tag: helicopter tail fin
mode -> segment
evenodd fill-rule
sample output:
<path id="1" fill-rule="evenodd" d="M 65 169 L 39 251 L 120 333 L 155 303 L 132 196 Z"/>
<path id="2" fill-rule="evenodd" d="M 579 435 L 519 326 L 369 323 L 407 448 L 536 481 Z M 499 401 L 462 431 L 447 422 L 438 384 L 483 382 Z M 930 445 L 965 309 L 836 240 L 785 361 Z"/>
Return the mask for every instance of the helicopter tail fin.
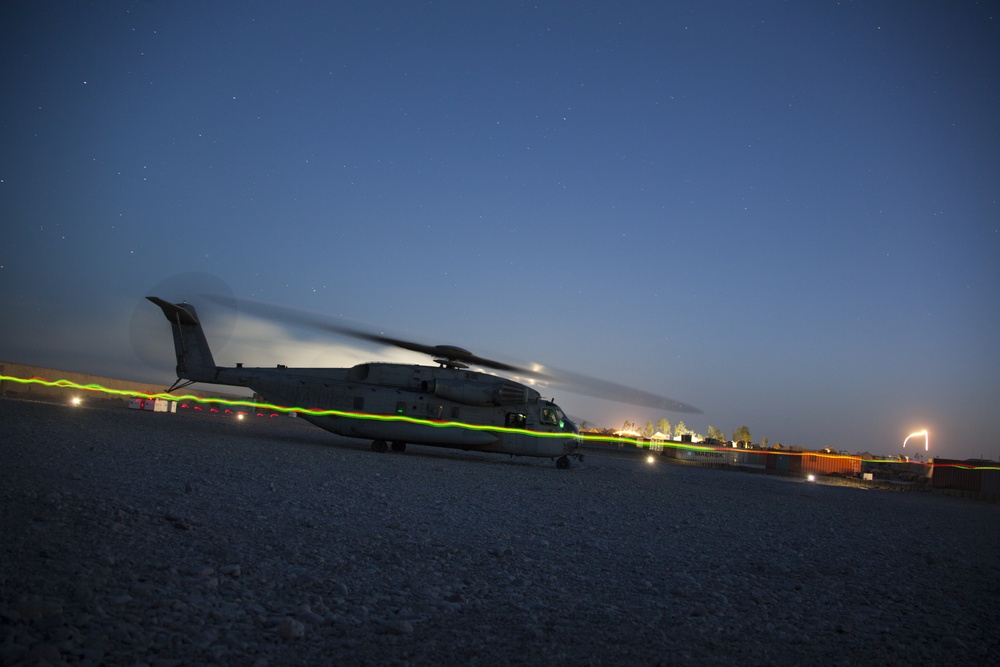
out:
<path id="1" fill-rule="evenodd" d="M 197 382 L 213 382 L 217 376 L 218 368 L 215 363 L 204 332 L 196 311 L 192 305 L 186 303 L 174 304 L 155 296 L 150 296 L 146 298 L 158 306 L 171 324 L 177 360 L 177 377 Z"/>

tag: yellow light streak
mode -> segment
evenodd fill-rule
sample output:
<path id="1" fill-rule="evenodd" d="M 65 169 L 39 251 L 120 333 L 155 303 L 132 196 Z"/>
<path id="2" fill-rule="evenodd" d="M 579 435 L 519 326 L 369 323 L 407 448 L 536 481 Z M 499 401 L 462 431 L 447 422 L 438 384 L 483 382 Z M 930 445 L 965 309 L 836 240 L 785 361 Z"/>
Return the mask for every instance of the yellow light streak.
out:
<path id="1" fill-rule="evenodd" d="M 460 428 L 472 430 L 518 433 L 541 438 L 572 438 L 583 442 L 618 447 L 629 445 L 639 448 L 649 448 L 651 443 L 640 438 L 617 435 L 573 434 L 561 431 L 543 432 L 481 424 L 470 424 L 461 422 L 425 420 L 401 415 L 383 415 L 333 410 L 312 409 L 282 406 L 245 400 L 225 400 L 221 398 L 206 398 L 188 394 L 180 395 L 109 389 L 97 384 L 82 385 L 65 379 L 50 381 L 37 377 L 23 378 L 0 374 L 0 382 L 9 381 L 21 384 L 38 384 L 44 386 L 89 391 L 125 397 L 158 398 L 174 401 L 188 401 L 196 403 L 227 405 L 237 407 L 263 408 L 282 413 L 297 412 L 320 416 L 330 416 L 391 422 L 406 422 L 442 428 Z M 900 461 L 878 458 L 869 459 L 854 455 L 838 454 L 828 454 L 812 451 L 794 451 L 752 450 L 753 453 L 771 456 L 798 457 L 810 456 L 825 459 L 852 459 L 857 461 L 884 464 L 903 463 Z M 730 448 L 665 441 L 656 446 L 681 451 L 704 452 L 732 452 Z M 972 470 L 1000 470 L 1000 466 L 967 465 L 962 463 L 932 464 L 928 462 L 925 466 L 951 467 Z M 925 448 L 929 446 L 927 429 L 909 435 L 906 440 L 921 435 L 925 436 Z"/>

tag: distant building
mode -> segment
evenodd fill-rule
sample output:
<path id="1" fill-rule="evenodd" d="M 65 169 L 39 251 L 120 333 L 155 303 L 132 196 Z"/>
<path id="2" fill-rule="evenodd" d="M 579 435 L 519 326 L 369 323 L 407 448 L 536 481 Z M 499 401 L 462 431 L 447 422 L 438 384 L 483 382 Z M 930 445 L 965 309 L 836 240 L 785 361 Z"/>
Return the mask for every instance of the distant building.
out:
<path id="1" fill-rule="evenodd" d="M 958 491 L 995 500 L 1000 498 L 1000 462 L 984 460 L 958 460 L 938 458 L 931 458 L 929 462 L 929 475 L 933 489 Z"/>

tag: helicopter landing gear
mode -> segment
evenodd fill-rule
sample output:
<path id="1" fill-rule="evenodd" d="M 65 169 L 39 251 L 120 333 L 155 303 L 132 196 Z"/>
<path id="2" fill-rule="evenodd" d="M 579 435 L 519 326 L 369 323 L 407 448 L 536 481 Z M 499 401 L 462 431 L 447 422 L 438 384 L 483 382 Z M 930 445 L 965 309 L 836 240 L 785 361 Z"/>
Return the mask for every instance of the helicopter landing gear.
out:
<path id="1" fill-rule="evenodd" d="M 371 450 L 376 453 L 384 453 L 388 450 L 388 446 L 385 440 L 374 440 L 371 444 Z"/>
<path id="2" fill-rule="evenodd" d="M 404 452 L 406 449 L 406 443 L 402 441 L 393 441 L 391 444 L 391 450 L 394 452 Z"/>
<path id="3" fill-rule="evenodd" d="M 584 461 L 584 454 L 577 452 L 573 452 L 557 459 L 556 462 L 557 469 L 570 469 L 571 465 L 570 458 L 576 458 L 580 464 Z"/>

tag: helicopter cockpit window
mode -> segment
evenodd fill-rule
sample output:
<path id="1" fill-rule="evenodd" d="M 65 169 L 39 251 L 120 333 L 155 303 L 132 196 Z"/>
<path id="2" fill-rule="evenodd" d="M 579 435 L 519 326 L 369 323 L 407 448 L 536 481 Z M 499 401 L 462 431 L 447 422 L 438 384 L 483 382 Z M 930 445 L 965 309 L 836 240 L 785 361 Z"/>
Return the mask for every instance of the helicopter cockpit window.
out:
<path id="1" fill-rule="evenodd" d="M 519 413 L 506 413 L 505 426 L 509 428 L 516 428 L 523 429 L 526 425 L 526 415 Z"/>
<path id="2" fill-rule="evenodd" d="M 572 431 L 574 427 L 560 408 L 542 408 L 540 416 L 540 423 L 545 424 L 553 425 L 564 430 Z"/>

